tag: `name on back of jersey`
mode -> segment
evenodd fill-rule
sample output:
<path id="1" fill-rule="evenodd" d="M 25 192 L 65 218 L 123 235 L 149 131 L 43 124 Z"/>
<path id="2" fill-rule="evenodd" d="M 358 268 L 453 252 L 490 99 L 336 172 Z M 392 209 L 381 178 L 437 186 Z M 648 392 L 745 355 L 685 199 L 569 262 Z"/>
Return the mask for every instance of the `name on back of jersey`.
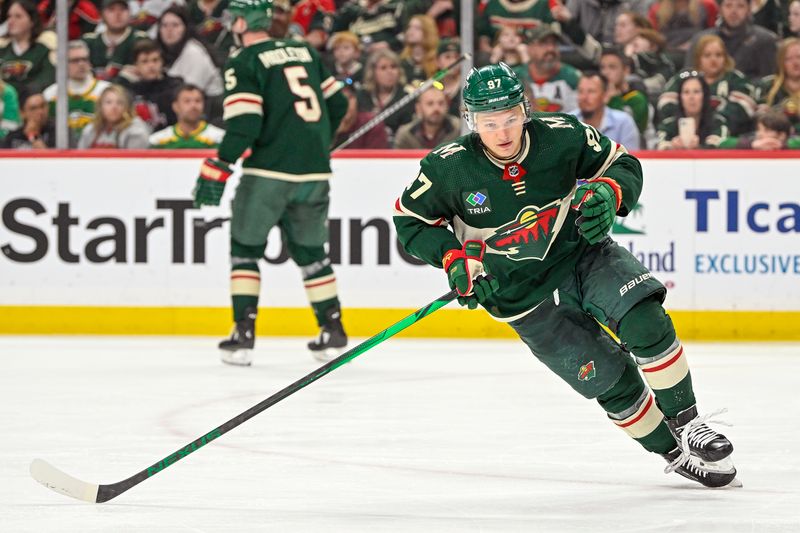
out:
<path id="1" fill-rule="evenodd" d="M 269 50 L 259 53 L 258 56 L 263 65 L 268 68 L 275 65 L 281 65 L 290 62 L 295 62 L 310 63 L 314 60 L 308 48 L 302 47 L 286 47 L 273 50 Z"/>

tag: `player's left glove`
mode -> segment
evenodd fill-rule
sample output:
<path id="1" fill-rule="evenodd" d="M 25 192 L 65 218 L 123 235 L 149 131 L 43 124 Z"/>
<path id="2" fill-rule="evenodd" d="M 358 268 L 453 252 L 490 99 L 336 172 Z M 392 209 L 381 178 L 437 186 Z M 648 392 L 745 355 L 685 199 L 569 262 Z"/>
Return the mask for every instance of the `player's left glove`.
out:
<path id="1" fill-rule="evenodd" d="M 208 158 L 203 163 L 200 170 L 200 175 L 197 180 L 196 185 L 193 191 L 193 197 L 194 207 L 200 207 L 203 205 L 218 206 L 223 195 L 226 182 L 233 172 L 230 165 L 220 160 Z"/>
<path id="2" fill-rule="evenodd" d="M 622 190 L 615 180 L 605 177 L 601 177 L 592 180 L 579 187 L 572 202 L 572 207 L 580 211 L 581 215 L 576 221 L 580 233 L 591 245 L 600 241 L 610 230 L 614 222 L 622 200 Z"/>
<path id="3" fill-rule="evenodd" d="M 464 243 L 461 249 L 451 249 L 443 256 L 443 266 L 448 275 L 448 279 L 451 289 L 455 289 L 459 295 L 458 300 L 460 305 L 473 309 L 477 308 L 478 304 L 485 302 L 487 298 L 499 288 L 499 283 L 494 277 L 481 275 L 487 273 L 486 269 L 482 263 L 486 245 L 483 241 L 469 240 Z"/>

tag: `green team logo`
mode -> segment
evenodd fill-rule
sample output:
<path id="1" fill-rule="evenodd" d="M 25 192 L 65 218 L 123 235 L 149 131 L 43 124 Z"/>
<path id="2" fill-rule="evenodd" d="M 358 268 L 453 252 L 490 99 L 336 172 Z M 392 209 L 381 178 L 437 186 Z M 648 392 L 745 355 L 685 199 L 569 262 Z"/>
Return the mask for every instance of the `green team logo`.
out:
<path id="1" fill-rule="evenodd" d="M 644 235 L 645 233 L 644 226 L 642 225 L 643 211 L 643 206 L 639 203 L 630 212 L 627 217 L 617 217 L 613 225 L 611 232 L 620 235 L 627 234 Z"/>
<path id="2" fill-rule="evenodd" d="M 493 249 L 505 254 L 511 260 L 542 260 L 546 255 L 555 237 L 554 230 L 559 211 L 560 200 L 556 200 L 544 207 L 532 206 L 527 206 L 520 211 L 515 220 L 502 226 L 496 230 L 493 236 L 486 240 L 487 245 Z"/>
<path id="3" fill-rule="evenodd" d="M 588 381 L 596 376 L 596 372 L 594 362 L 590 360 L 590 362 L 586 364 L 581 366 L 579 371 L 578 376 L 579 381 Z"/>
<path id="4" fill-rule="evenodd" d="M 466 205 L 466 211 L 470 214 L 482 214 L 491 212 L 491 203 L 488 196 L 488 192 L 485 188 L 477 191 L 464 193 L 463 194 L 464 201 Z"/>

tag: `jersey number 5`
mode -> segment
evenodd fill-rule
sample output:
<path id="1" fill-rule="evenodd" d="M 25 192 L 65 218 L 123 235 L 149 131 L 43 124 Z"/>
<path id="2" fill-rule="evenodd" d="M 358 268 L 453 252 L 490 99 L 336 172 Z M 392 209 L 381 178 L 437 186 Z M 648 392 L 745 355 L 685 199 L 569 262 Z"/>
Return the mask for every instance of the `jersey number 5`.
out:
<path id="1" fill-rule="evenodd" d="M 309 76 L 304 66 L 298 65 L 286 67 L 283 71 L 289 86 L 291 92 L 303 100 L 294 102 L 294 107 L 298 116 L 307 122 L 318 122 L 321 116 L 321 109 L 319 101 L 316 94 L 311 86 L 301 83 Z"/>

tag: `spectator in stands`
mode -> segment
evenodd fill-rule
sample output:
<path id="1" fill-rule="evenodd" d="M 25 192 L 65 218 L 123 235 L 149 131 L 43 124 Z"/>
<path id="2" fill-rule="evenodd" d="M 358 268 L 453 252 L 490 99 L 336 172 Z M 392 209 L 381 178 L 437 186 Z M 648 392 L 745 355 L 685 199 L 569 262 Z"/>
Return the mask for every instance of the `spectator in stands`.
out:
<path id="1" fill-rule="evenodd" d="M 408 83 L 412 85 L 418 85 L 436 73 L 436 58 L 439 41 L 438 32 L 434 20 L 426 15 L 414 15 L 410 19 L 404 34 L 404 47 L 400 55 L 401 63 Z"/>
<path id="2" fill-rule="evenodd" d="M 54 124 L 49 119 L 48 105 L 43 95 L 37 92 L 22 93 L 21 115 L 24 123 L 19 129 L 11 132 L 2 139 L 2 147 L 13 149 L 42 149 L 55 147 L 55 131 Z"/>
<path id="3" fill-rule="evenodd" d="M 774 108 L 783 111 L 792 123 L 797 131 L 800 132 L 800 38 L 788 38 L 782 41 L 778 49 L 776 61 L 778 65 L 777 73 L 766 77 L 761 80 L 758 91 L 758 99 L 760 110 L 764 111 L 768 108 Z"/>
<path id="4" fill-rule="evenodd" d="M 91 0 L 67 0 L 69 18 L 68 27 L 68 39 L 73 40 L 78 39 L 85 33 L 93 32 L 100 20 L 100 14 L 97 5 Z M 55 29 L 56 0 L 41 0 L 38 4 L 38 10 L 44 27 L 47 28 Z"/>
<path id="5" fill-rule="evenodd" d="M 655 102 L 662 91 L 667 81 L 675 72 L 674 64 L 664 52 L 666 41 L 660 33 L 651 29 L 644 29 L 638 31 L 636 36 L 625 49 L 625 53 L 630 57 L 632 64 L 632 75 L 645 86 L 649 101 Z"/>
<path id="6" fill-rule="evenodd" d="M 679 98 L 677 107 L 674 114 L 662 118 L 658 126 L 658 149 L 692 149 L 714 147 L 718 146 L 722 138 L 728 136 L 728 130 L 723 116 L 715 112 L 711 104 L 711 93 L 708 85 L 700 73 L 693 70 L 687 70 L 680 73 L 678 89 Z"/>
<path id="7" fill-rule="evenodd" d="M 333 19 L 332 32 L 350 31 L 358 36 L 363 46 L 368 53 L 387 48 L 399 53 L 401 47 L 400 36 L 403 32 L 403 25 L 405 16 L 404 3 L 399 0 L 365 0 L 361 2 L 347 3 L 336 12 Z"/>
<path id="8" fill-rule="evenodd" d="M 131 18 L 130 23 L 133 29 L 145 32 L 152 39 L 156 39 L 157 35 L 157 30 L 156 26 L 159 19 L 163 12 L 173 5 L 184 6 L 185 0 L 130 0 L 129 5 L 131 12 Z"/>
<path id="9" fill-rule="evenodd" d="M 548 112 L 561 111 L 565 112 L 577 108 L 577 85 L 580 73 L 576 68 L 561 62 L 559 47 L 559 33 L 549 25 L 543 25 L 526 32 L 530 60 L 526 69 L 523 65 L 514 70 L 520 79 L 524 82 L 530 90 L 532 98 L 531 103 L 534 111 L 544 111 Z"/>
<path id="10" fill-rule="evenodd" d="M 112 80 L 118 76 L 124 68 L 132 71 L 133 55 L 133 47 L 136 42 L 148 37 L 144 32 L 134 30 L 129 26 L 130 12 L 127 0 L 103 0 L 101 15 L 104 27 L 102 31 L 85 34 L 83 38 L 89 47 L 91 61 L 95 77 L 102 80 Z"/>
<path id="11" fill-rule="evenodd" d="M 190 0 L 188 4 L 189 19 L 193 33 L 200 41 L 211 48 L 216 54 L 216 63 L 221 64 L 227 58 L 228 52 L 233 44 L 232 34 L 223 27 L 223 16 L 228 6 L 229 0 Z"/>
<path id="12" fill-rule="evenodd" d="M 362 88 L 357 92 L 358 108 L 358 115 L 357 126 L 362 125 L 379 113 L 397 102 L 407 94 L 405 88 L 405 75 L 402 70 L 398 56 L 390 50 L 383 49 L 372 53 L 368 59 Z M 384 129 L 386 136 L 386 142 L 384 148 L 389 148 L 392 144 L 395 133 L 400 126 L 411 121 L 413 114 L 413 105 L 408 104 L 376 126 L 372 131 Z M 372 135 L 371 131 L 366 136 Z"/>
<path id="13" fill-rule="evenodd" d="M 706 30 L 696 35 L 687 51 L 685 64 L 690 64 L 694 51 L 694 46 L 700 37 L 707 34 L 717 35 L 723 40 L 726 49 L 734 59 L 737 68 L 752 81 L 775 72 L 775 55 L 777 36 L 772 32 L 752 23 L 751 19 L 750 2 L 756 0 L 722 0 L 720 6 L 720 22 L 717 27 Z"/>
<path id="14" fill-rule="evenodd" d="M 333 19 L 332 15 L 336 10 L 336 4 L 334 0 L 301 0 L 294 5 L 291 21 L 293 26 L 297 27 L 300 34 L 305 35 L 307 41 L 313 46 L 318 49 L 322 48 L 332 27 Z M 325 27 L 325 20 L 330 24 Z M 318 11 L 323 12 L 318 15 Z"/>
<path id="15" fill-rule="evenodd" d="M 331 69 L 335 77 L 340 80 L 351 80 L 347 83 L 358 89 L 363 81 L 363 66 L 360 60 L 361 51 L 360 42 L 357 36 L 351 32 L 347 31 L 334 33 L 329 40 L 329 47 L 331 48 L 333 59 L 333 68 Z"/>
<path id="16" fill-rule="evenodd" d="M 491 53 L 489 60 L 490 63 L 497 63 L 502 61 L 512 68 L 522 64 L 527 64 L 529 60 L 527 47 L 522 41 L 521 32 L 515 27 L 505 26 L 498 30 Z"/>
<path id="17" fill-rule="evenodd" d="M 407 13 L 412 14 L 423 13 L 433 18 L 437 26 L 438 34 L 440 38 L 452 38 L 458 36 L 458 30 L 459 4 L 457 0 L 407 0 L 406 5 Z"/>
<path id="18" fill-rule="evenodd" d="M 124 71 L 116 82 L 129 90 L 133 96 L 135 112 L 154 131 L 176 122 L 176 118 L 171 106 L 177 90 L 183 83 L 183 79 L 170 76 L 164 73 L 164 64 L 161 50 L 157 44 L 149 39 L 145 39 L 135 43 L 133 51 L 134 63 L 134 70 L 129 74 Z"/>
<path id="19" fill-rule="evenodd" d="M 639 90 L 632 88 L 628 80 L 631 73 L 631 61 L 619 48 L 610 48 L 603 51 L 600 62 L 600 71 L 609 84 L 606 93 L 606 104 L 609 108 L 626 112 L 633 118 L 641 136 L 645 135 L 650 124 L 650 111 L 647 96 Z"/>
<path id="20" fill-rule="evenodd" d="M 461 109 L 462 76 L 459 68 L 454 68 L 448 71 L 440 81 L 443 86 L 443 91 L 447 97 L 450 104 L 448 113 L 454 116 L 461 117 Z M 451 66 L 459 59 L 461 54 L 460 47 L 460 40 L 455 39 L 441 39 L 437 51 L 437 70 L 444 70 Z"/>
<path id="21" fill-rule="evenodd" d="M 638 150 L 640 146 L 640 133 L 632 117 L 623 111 L 612 109 L 606 105 L 605 100 L 608 87 L 608 81 L 600 72 L 585 71 L 578 83 L 577 97 L 578 101 L 578 108 L 570 112 L 583 122 L 593 127 L 602 134 L 619 143 L 629 150 Z"/>
<path id="22" fill-rule="evenodd" d="M 648 17 L 654 28 L 665 36 L 667 50 L 687 50 L 694 34 L 707 28 L 713 27 L 716 21 L 718 10 L 715 0 L 658 0 L 650 6 Z"/>
<path id="23" fill-rule="evenodd" d="M 782 35 L 785 24 L 785 4 L 780 0 L 752 0 L 751 6 L 752 18 L 753 23 L 770 31 L 778 35 Z"/>
<path id="24" fill-rule="evenodd" d="M 70 136 L 69 145 L 75 147 L 83 129 L 94 118 L 96 102 L 103 90 L 111 84 L 107 81 L 98 80 L 93 76 L 91 68 L 89 49 L 85 42 L 80 40 L 73 40 L 68 43 L 67 87 L 68 99 L 68 124 Z M 50 114 L 55 117 L 55 106 L 57 94 L 57 84 L 51 84 L 43 93 L 50 106 Z"/>
<path id="25" fill-rule="evenodd" d="M 717 35 L 710 34 L 702 36 L 695 45 L 693 58 L 690 68 L 699 71 L 711 90 L 711 103 L 716 112 L 722 114 L 726 119 L 728 127 L 732 135 L 739 135 L 753 130 L 753 119 L 756 109 L 755 90 L 742 73 L 734 69 L 734 60 L 727 52 L 721 38 Z M 677 89 L 680 79 L 676 75 L 667 84 L 664 91 L 658 100 L 658 112 L 666 116 L 674 114 L 678 101 Z"/>
<path id="26" fill-rule="evenodd" d="M 787 23 L 783 35 L 786 37 L 800 37 L 800 0 L 792 0 L 788 6 L 788 12 Z"/>
<path id="27" fill-rule="evenodd" d="M 203 91 L 196 86 L 185 84 L 178 90 L 173 106 L 173 110 L 178 118 L 176 124 L 154 133 L 149 138 L 150 148 L 174 149 L 209 148 L 217 148 L 225 133 L 222 129 L 210 124 L 203 120 L 203 116 L 205 105 L 205 97 Z"/>
<path id="28" fill-rule="evenodd" d="M 271 25 L 268 31 L 269 35 L 273 38 L 302 38 L 302 34 L 296 26 L 291 26 L 291 22 L 292 8 L 290 0 L 273 0 L 273 16 Z"/>
<path id="29" fill-rule="evenodd" d="M 609 46 L 614 43 L 615 27 L 616 21 L 619 15 L 628 11 L 636 1 L 632 2 L 619 0 L 566 0 L 565 5 L 575 21 L 587 35 L 590 35 L 603 46 Z M 556 5 L 562 0 L 555 0 Z"/>
<path id="30" fill-rule="evenodd" d="M 613 41 L 614 45 L 624 50 L 637 35 L 640 29 L 652 29 L 652 25 L 648 19 L 641 14 L 634 11 L 623 11 L 617 15 L 614 28 L 614 34 Z"/>
<path id="31" fill-rule="evenodd" d="M 92 122 L 85 127 L 81 135 L 78 145 L 79 149 L 92 148 L 143 149 L 148 147 L 148 138 L 151 132 L 150 128 L 134 114 L 129 94 L 124 88 L 118 85 L 111 85 L 102 92 L 98 104 L 98 109 Z"/>
<path id="32" fill-rule="evenodd" d="M 54 54 L 46 45 L 38 41 L 42 31 L 42 24 L 35 5 L 28 0 L 14 0 L 9 4 L 8 17 L 8 41 L 4 46 L 0 46 L 0 79 L 13 86 L 18 92 L 38 92 L 53 83 L 55 79 Z"/>
<path id="33" fill-rule="evenodd" d="M 18 96 L 17 92 L 12 85 L 6 83 L 0 80 L 0 141 L 10 132 L 18 128 L 20 124 L 20 120 Z"/>
<path id="34" fill-rule="evenodd" d="M 451 141 L 460 136 L 460 118 L 448 114 L 448 104 L 446 95 L 439 89 L 431 87 L 419 95 L 416 105 L 416 118 L 408 124 L 401 126 L 398 130 L 394 143 L 394 147 L 400 149 L 421 149 L 430 150 L 443 143 Z"/>
<path id="35" fill-rule="evenodd" d="M 793 137 L 794 129 L 787 116 L 780 110 L 771 109 L 758 114 L 756 120 L 756 132 L 735 137 L 735 136 L 723 138 L 719 144 L 719 148 L 732 149 L 777 150 L 790 148 L 795 149 L 800 148 L 800 138 Z"/>
<path id="36" fill-rule="evenodd" d="M 212 98 L 221 96 L 223 92 L 223 85 L 220 71 L 209 52 L 192 34 L 188 19 L 188 12 L 184 7 L 172 6 L 163 12 L 158 23 L 158 42 L 161 48 L 167 75 L 177 78 L 182 78 L 184 82 L 199 87 L 205 95 Z"/>
<path id="37" fill-rule="evenodd" d="M 348 98 L 348 108 L 334 136 L 334 141 L 331 145 L 335 147 L 345 142 L 350 135 L 356 130 L 356 126 L 358 119 L 358 109 L 356 93 L 356 89 L 351 85 L 347 84 L 342 89 L 343 94 Z M 386 143 L 386 132 L 382 129 L 377 131 L 380 138 L 377 148 L 385 147 Z M 370 148 L 371 146 L 366 146 L 361 143 L 353 143 L 357 145 L 349 145 L 344 149 L 357 148 Z M 374 128 L 370 133 L 375 132 Z M 372 139 L 366 139 L 368 142 Z"/>
<path id="38" fill-rule="evenodd" d="M 477 51 L 484 53 L 488 56 L 491 52 L 491 43 L 498 30 L 505 26 L 512 27 L 521 30 L 529 30 L 539 26 L 552 24 L 554 19 L 551 13 L 548 0 L 530 0 L 523 2 L 510 2 L 506 0 L 487 0 L 482 12 L 476 16 L 476 24 L 478 39 Z"/>

